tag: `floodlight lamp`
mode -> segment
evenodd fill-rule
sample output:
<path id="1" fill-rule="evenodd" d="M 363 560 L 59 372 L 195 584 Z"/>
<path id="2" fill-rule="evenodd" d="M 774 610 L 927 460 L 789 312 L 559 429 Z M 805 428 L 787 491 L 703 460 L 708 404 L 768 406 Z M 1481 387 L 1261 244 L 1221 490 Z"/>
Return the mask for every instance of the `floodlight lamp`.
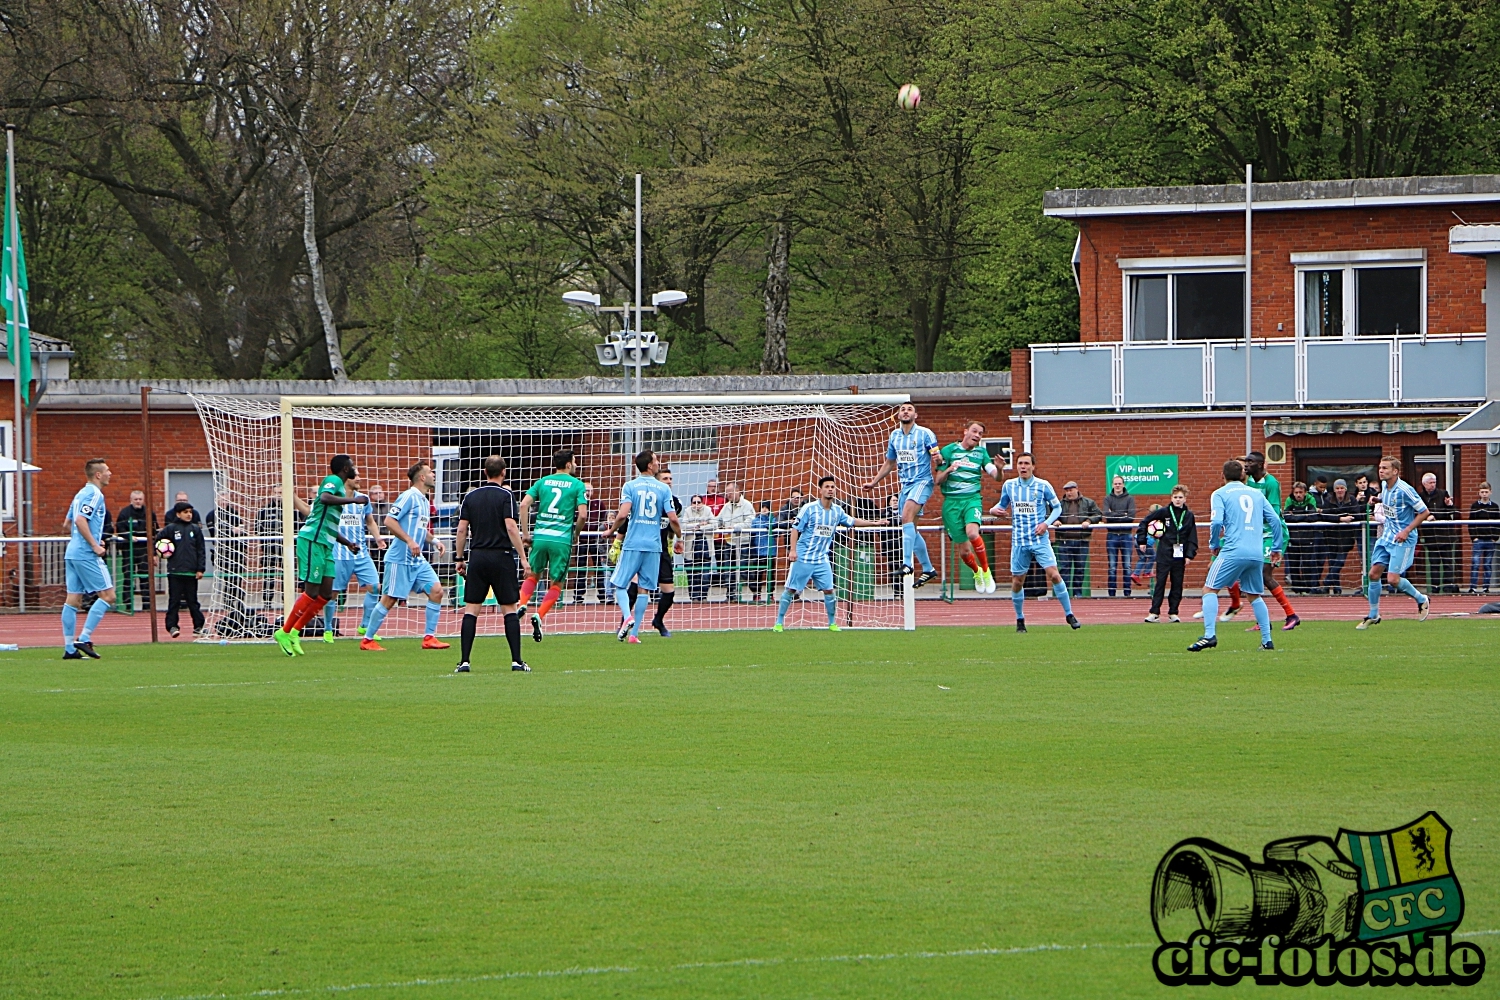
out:
<path id="1" fill-rule="evenodd" d="M 688 301 L 688 294 L 679 290 L 666 290 L 652 294 L 652 305 L 661 308 L 671 308 L 682 305 Z"/>
<path id="2" fill-rule="evenodd" d="M 580 290 L 574 290 L 563 293 L 562 298 L 567 305 L 593 312 L 597 311 L 601 300 L 599 294 Z"/>

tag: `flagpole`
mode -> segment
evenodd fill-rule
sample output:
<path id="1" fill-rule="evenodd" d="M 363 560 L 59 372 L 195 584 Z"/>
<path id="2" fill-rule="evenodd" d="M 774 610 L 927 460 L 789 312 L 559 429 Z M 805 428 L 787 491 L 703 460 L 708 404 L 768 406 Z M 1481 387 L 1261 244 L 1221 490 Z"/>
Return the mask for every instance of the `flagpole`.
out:
<path id="1" fill-rule="evenodd" d="M 18 264 L 19 235 L 18 230 L 18 214 L 15 209 L 14 152 L 15 125 L 7 122 L 7 181 L 6 202 L 8 222 L 6 237 L 10 251 L 11 298 L 8 312 L 13 382 L 15 409 L 11 451 L 16 470 L 13 500 L 16 535 L 18 539 L 25 536 L 24 511 L 25 480 L 22 469 L 20 441 L 24 440 L 21 368 L 17 355 L 21 349 L 19 323 L 20 278 Z M 24 544 L 17 544 L 18 611 L 25 612 L 27 552 Z"/>

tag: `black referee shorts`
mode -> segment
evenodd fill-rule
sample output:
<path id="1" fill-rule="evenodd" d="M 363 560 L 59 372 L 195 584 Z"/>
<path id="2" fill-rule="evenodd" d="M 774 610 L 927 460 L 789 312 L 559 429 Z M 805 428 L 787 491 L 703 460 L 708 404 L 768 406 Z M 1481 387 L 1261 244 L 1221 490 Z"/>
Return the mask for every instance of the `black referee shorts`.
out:
<path id="1" fill-rule="evenodd" d="M 513 605 L 519 603 L 519 583 L 515 551 L 510 549 L 483 549 L 471 551 L 466 570 L 463 601 L 467 604 L 482 604 L 493 589 L 498 604 Z"/>
<path id="2" fill-rule="evenodd" d="M 662 584 L 671 585 L 675 584 L 675 567 L 673 555 L 669 546 L 661 553 L 657 579 L 659 588 Z"/>

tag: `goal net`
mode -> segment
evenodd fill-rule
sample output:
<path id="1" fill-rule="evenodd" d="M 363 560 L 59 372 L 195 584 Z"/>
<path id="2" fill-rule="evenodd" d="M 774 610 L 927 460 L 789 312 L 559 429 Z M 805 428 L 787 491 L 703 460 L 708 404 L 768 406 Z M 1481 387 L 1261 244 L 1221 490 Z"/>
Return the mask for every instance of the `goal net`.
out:
<path id="1" fill-rule="evenodd" d="M 211 607 L 221 636 L 262 637 L 294 598 L 292 525 L 280 516 L 287 498 L 310 501 L 334 454 L 349 453 L 360 470 L 356 486 L 371 497 L 376 523 L 408 485 L 407 469 L 419 460 L 431 463 L 438 478 L 431 496 L 431 535 L 425 553 L 445 590 L 438 632 L 455 635 L 460 625 L 462 580 L 456 576 L 452 541 L 463 494 L 483 482 L 482 459 L 496 453 L 508 462 L 506 485 L 520 497 L 538 478 L 552 473 L 554 453 L 570 448 L 590 490 L 586 524 L 575 544 L 560 601 L 545 620 L 547 633 L 613 631 L 620 621 L 609 564 L 610 531 L 636 452 L 649 448 L 663 458 L 686 531 L 673 555 L 673 604 L 666 622 L 671 629 L 769 629 L 787 576 L 791 522 L 821 475 L 836 476 L 839 502 L 855 517 L 885 519 L 894 476 L 873 497 L 859 488 L 880 466 L 898 397 L 631 397 L 629 402 L 567 397 L 246 397 L 196 394 L 194 401 L 206 433 L 218 493 Z M 841 627 L 898 628 L 904 625 L 898 526 L 841 532 L 831 553 Z M 427 599 L 403 594 L 379 631 L 385 637 L 421 635 Z M 365 599 L 358 583 L 340 594 L 336 628 L 345 637 L 357 634 Z M 807 590 L 792 604 L 787 626 L 826 626 L 822 594 Z M 503 634 L 503 619 L 491 599 L 480 620 L 480 634 Z M 546 588 L 545 578 L 530 606 L 535 609 Z M 648 622 L 659 605 L 660 594 L 653 594 Z M 385 554 L 371 549 L 377 572 Z"/>

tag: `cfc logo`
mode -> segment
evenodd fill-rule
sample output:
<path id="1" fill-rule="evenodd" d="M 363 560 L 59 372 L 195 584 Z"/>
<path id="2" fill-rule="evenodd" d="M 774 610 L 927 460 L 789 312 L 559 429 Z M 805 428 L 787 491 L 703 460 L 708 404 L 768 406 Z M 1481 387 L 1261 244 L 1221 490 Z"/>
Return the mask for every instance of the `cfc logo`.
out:
<path id="1" fill-rule="evenodd" d="M 1264 985 L 1474 985 L 1484 975 L 1485 955 L 1475 943 L 1453 939 L 1463 915 L 1463 896 L 1449 859 L 1450 826 L 1432 811 L 1406 826 L 1374 834 L 1340 830 L 1336 838 L 1304 837 L 1278 840 L 1265 845 L 1261 862 L 1202 837 L 1183 840 L 1168 851 L 1157 867 L 1152 888 L 1152 919 L 1161 944 L 1153 955 L 1154 973 L 1164 985 L 1234 985 L 1247 976 Z"/>

